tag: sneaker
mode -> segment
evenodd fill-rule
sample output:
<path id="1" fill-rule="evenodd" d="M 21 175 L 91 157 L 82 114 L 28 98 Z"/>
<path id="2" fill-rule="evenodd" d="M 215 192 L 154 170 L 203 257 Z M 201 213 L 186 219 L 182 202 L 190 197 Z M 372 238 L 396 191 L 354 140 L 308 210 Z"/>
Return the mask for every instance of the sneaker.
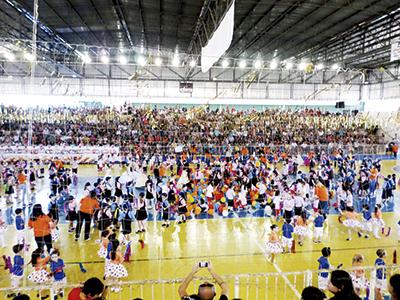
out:
<path id="1" fill-rule="evenodd" d="M 139 234 L 143 231 L 139 230 L 134 233 Z"/>
<path id="2" fill-rule="evenodd" d="M 347 238 L 346 241 L 351 241 L 351 238 Z"/>
<path id="3" fill-rule="evenodd" d="M 369 238 L 369 237 L 368 233 L 366 236 L 365 234 L 365 238 Z"/>
<path id="4" fill-rule="evenodd" d="M 146 232 L 146 230 L 144 229 L 142 229 L 141 232 Z"/>
<path id="5" fill-rule="evenodd" d="M 166 227 L 168 225 L 166 224 L 162 224 L 162 227 Z"/>
<path id="6" fill-rule="evenodd" d="M 362 236 L 361 232 L 358 232 L 358 237 L 362 237 Z"/>
<path id="7" fill-rule="evenodd" d="M 59 293 L 59 295 L 62 299 L 64 295 L 62 291 Z"/>
<path id="8" fill-rule="evenodd" d="M 74 229 L 76 228 L 72 227 L 68 229 L 68 233 L 72 233 L 76 230 Z"/>

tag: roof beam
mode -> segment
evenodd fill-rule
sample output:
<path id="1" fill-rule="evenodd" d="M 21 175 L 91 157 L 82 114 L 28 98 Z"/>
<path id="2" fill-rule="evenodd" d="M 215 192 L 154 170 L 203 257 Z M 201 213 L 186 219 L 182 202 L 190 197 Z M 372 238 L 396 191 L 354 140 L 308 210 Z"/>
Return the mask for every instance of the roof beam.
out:
<path id="1" fill-rule="evenodd" d="M 143 4 L 143 0 L 138 0 L 138 4 L 140 13 L 140 17 L 142 29 L 142 40 L 143 46 L 146 50 L 148 48 L 147 35 L 145 20 L 145 18 L 144 13 L 145 15 Z"/>
<path id="2" fill-rule="evenodd" d="M 299 51 L 298 48 L 302 45 L 307 45 L 307 42 L 324 32 L 327 28 L 322 28 L 316 32 L 312 34 L 307 38 L 296 44 L 288 43 L 284 46 L 283 47 L 282 53 L 286 54 L 281 58 L 284 59 L 300 53 L 294 53 Z M 363 9 L 358 9 L 350 15 L 347 15 L 338 21 L 331 25 L 330 26 L 331 28 L 340 24 L 346 20 L 353 17 L 363 11 Z M 380 0 L 375 0 L 364 7 L 364 10 L 373 6 L 382 1 Z M 303 33 L 308 29 L 305 29 L 305 30 L 299 33 L 299 34 Z M 315 26 L 313 26 L 313 28 L 318 28 Z M 333 14 L 337 13 L 337 11 L 333 13 Z M 317 23 L 319 23 L 323 20 L 319 20 L 321 21 Z"/>
<path id="3" fill-rule="evenodd" d="M 246 45 L 236 53 L 236 56 L 239 56 L 245 51 L 251 47 L 261 38 L 269 31 L 282 21 L 287 15 L 289 15 L 303 4 L 306 0 L 299 0 L 301 1 L 297 1 L 286 9 L 276 18 L 260 31 L 250 42 L 246 43 Z"/>
<path id="4" fill-rule="evenodd" d="M 135 46 L 134 45 L 129 28 L 127 24 L 126 19 L 123 12 L 121 0 L 112 0 L 114 12 L 115 12 L 118 18 L 118 20 L 120 24 L 123 29 L 125 35 L 130 47 L 132 48 Z"/>
<path id="5" fill-rule="evenodd" d="M 66 0 L 68 4 L 70 7 L 79 18 L 83 24 L 84 25 L 86 26 L 91 34 L 99 44 L 104 46 L 104 44 L 95 34 L 91 29 L 90 27 L 83 18 L 79 12 L 73 5 L 70 0 Z"/>
<path id="6" fill-rule="evenodd" d="M 274 0 L 274 1 L 263 14 L 262 16 L 258 18 L 256 22 L 244 33 L 235 41 L 232 42 L 231 49 L 235 49 L 233 48 L 242 40 L 247 36 L 247 34 L 253 30 L 261 23 L 263 19 L 267 17 L 268 15 L 272 10 L 275 6 L 277 4 L 278 0 Z M 228 51 L 228 53 L 234 52 L 232 51 Z"/>

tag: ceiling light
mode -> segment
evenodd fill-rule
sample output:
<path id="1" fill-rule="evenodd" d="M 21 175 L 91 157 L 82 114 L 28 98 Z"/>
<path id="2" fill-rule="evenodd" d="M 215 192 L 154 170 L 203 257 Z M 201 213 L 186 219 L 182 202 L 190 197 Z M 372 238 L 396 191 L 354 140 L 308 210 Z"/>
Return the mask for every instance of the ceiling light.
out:
<path id="1" fill-rule="evenodd" d="M 305 70 L 307 66 L 308 65 L 304 62 L 302 62 L 298 65 L 298 69 L 301 70 Z"/>
<path id="2" fill-rule="evenodd" d="M 24 58 L 29 61 L 31 62 L 35 60 L 34 55 L 32 53 L 26 52 L 24 54 Z"/>
<path id="3" fill-rule="evenodd" d="M 285 68 L 288 70 L 292 69 L 293 67 L 293 63 L 289 61 L 290 62 L 286 62 Z"/>
<path id="4" fill-rule="evenodd" d="M 125 65 L 127 64 L 128 60 L 126 57 L 127 56 L 121 55 L 119 58 L 119 60 L 120 64 Z"/>
<path id="5" fill-rule="evenodd" d="M 278 67 L 278 63 L 274 60 L 273 59 L 270 63 L 270 69 L 276 69 Z"/>
<path id="6" fill-rule="evenodd" d="M 189 66 L 190 64 L 190 67 L 194 68 L 197 64 L 195 60 L 191 60 Z"/>
<path id="7" fill-rule="evenodd" d="M 230 65 L 229 60 L 225 59 L 224 59 L 222 62 L 222 67 L 225 68 L 229 67 L 229 63 Z"/>
<path id="8" fill-rule="evenodd" d="M 144 66 L 145 66 L 147 62 L 146 63 L 146 58 L 143 56 L 141 55 L 137 57 L 137 61 L 138 65 L 143 67 Z"/>
<path id="9" fill-rule="evenodd" d="M 339 65 L 336 63 L 334 64 L 333 64 L 331 68 L 333 69 L 331 70 L 335 70 L 339 69 Z"/>
<path id="10" fill-rule="evenodd" d="M 241 60 L 239 63 L 239 67 L 241 68 L 245 68 L 246 66 L 246 61 L 245 60 Z"/>
<path id="11" fill-rule="evenodd" d="M 254 63 L 254 67 L 257 69 L 261 69 L 263 64 L 264 63 L 260 60 L 256 60 Z"/>
<path id="12" fill-rule="evenodd" d="M 15 59 L 15 55 L 13 53 L 9 52 L 5 52 L 4 55 L 5 58 L 10 61 L 14 61 Z"/>
<path id="13" fill-rule="evenodd" d="M 90 63 L 92 61 L 91 58 L 88 53 L 84 53 L 81 57 L 82 61 L 86 64 Z"/>
<path id="14" fill-rule="evenodd" d="M 108 64 L 110 60 L 109 56 L 104 54 L 102 56 L 101 54 L 100 61 L 104 64 Z"/>
<path id="15" fill-rule="evenodd" d="M 316 69 L 319 70 L 320 70 L 324 69 L 324 65 L 321 63 L 320 63 L 316 65 Z"/>
<path id="16" fill-rule="evenodd" d="M 179 57 L 175 55 L 172 61 L 172 65 L 175 67 L 179 67 L 180 63 Z"/>
<path id="17" fill-rule="evenodd" d="M 156 57 L 154 63 L 155 61 L 155 65 L 160 66 L 161 66 L 163 62 L 161 58 L 160 57 Z"/>

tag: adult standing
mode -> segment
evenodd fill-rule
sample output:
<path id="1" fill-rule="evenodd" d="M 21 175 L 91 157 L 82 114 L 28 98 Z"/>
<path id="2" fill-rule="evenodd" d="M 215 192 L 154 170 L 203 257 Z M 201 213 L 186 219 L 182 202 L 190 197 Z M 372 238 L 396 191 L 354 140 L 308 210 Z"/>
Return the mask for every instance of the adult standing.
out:
<path id="1" fill-rule="evenodd" d="M 145 200 L 144 197 L 145 196 L 143 192 L 141 192 L 139 196 L 138 203 L 137 202 L 136 218 L 138 222 L 138 231 L 135 232 L 138 234 L 146 231 L 145 228 L 145 223 L 147 219 L 148 215 L 147 213 Z"/>
<path id="2" fill-rule="evenodd" d="M 52 245 L 51 230 L 54 226 L 54 224 L 49 216 L 44 214 L 42 210 L 42 206 L 39 204 L 35 204 L 32 209 L 32 213 L 28 223 L 28 227 L 34 230 L 34 237 L 38 248 L 43 250 L 45 245 L 46 245 L 48 253 L 52 249 Z"/>
<path id="3" fill-rule="evenodd" d="M 84 239 L 85 241 L 89 239 L 90 237 L 90 227 L 92 218 L 96 210 L 100 208 L 99 204 L 96 198 L 96 193 L 93 191 L 91 191 L 89 196 L 87 196 L 81 199 L 80 204 L 80 208 L 78 214 L 78 221 L 76 229 L 75 238 L 75 242 L 79 239 L 82 227 L 83 226 L 83 222 L 85 223 L 84 234 Z"/>

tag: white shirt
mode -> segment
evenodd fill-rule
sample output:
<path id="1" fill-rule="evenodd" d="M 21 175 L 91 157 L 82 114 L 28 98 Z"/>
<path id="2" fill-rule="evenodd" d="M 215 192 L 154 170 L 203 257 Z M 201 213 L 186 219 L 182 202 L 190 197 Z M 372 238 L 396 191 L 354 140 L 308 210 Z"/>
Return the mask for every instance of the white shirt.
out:
<path id="1" fill-rule="evenodd" d="M 235 195 L 234 190 L 231 188 L 229 188 L 226 193 L 226 198 L 230 200 L 233 200 Z"/>
<path id="2" fill-rule="evenodd" d="M 211 198 L 213 197 L 213 193 L 214 189 L 212 185 L 208 185 L 206 189 L 206 197 Z"/>
<path id="3" fill-rule="evenodd" d="M 283 209 L 287 211 L 292 211 L 294 207 L 294 201 L 290 198 L 288 198 L 284 200 L 283 205 Z"/>
<path id="4" fill-rule="evenodd" d="M 295 196 L 294 199 L 294 203 L 295 207 L 303 207 L 304 205 L 304 201 L 303 197 L 299 196 Z"/>

